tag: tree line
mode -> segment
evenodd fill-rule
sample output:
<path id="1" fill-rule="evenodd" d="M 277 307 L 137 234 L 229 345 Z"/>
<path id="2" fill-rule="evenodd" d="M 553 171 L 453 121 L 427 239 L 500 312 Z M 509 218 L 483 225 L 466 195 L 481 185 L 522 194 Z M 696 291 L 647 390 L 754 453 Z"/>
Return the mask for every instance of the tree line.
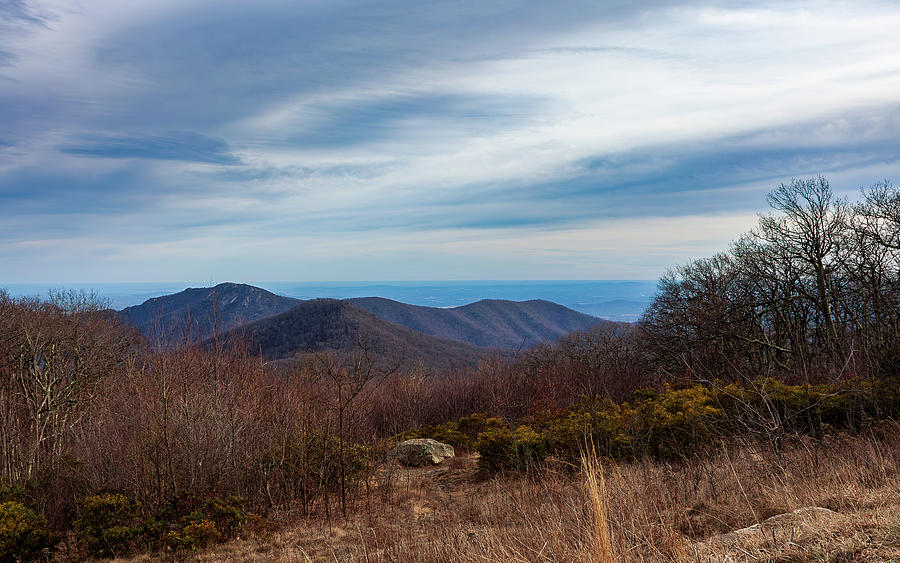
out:
<path id="1" fill-rule="evenodd" d="M 735 240 L 727 251 L 691 261 L 668 272 L 660 280 L 657 295 L 640 323 L 655 368 L 668 376 L 738 381 L 765 375 L 805 383 L 884 375 L 893 370 L 900 347 L 900 191 L 887 181 L 862 190 L 861 198 L 853 203 L 836 195 L 825 178 L 819 177 L 783 183 L 767 196 L 773 212 L 760 216 L 757 227 Z"/>

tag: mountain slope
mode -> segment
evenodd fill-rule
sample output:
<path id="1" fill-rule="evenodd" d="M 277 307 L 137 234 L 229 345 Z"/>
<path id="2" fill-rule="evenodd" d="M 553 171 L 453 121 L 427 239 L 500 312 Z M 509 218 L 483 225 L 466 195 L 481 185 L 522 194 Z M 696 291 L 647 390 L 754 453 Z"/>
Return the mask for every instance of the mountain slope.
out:
<path id="1" fill-rule="evenodd" d="M 244 339 L 250 351 L 258 351 L 269 360 L 283 359 L 302 353 L 328 350 L 340 353 L 353 352 L 362 341 L 371 353 L 389 363 L 419 361 L 428 367 L 440 369 L 475 365 L 479 360 L 493 352 L 489 349 L 429 335 L 386 321 L 346 300 L 316 299 L 301 302 L 290 310 L 234 329 L 225 336 Z"/>
<path id="2" fill-rule="evenodd" d="M 217 324 L 220 333 L 240 325 L 283 312 L 297 305 L 300 300 L 280 296 L 260 288 L 244 284 L 223 283 L 211 288 L 190 288 L 178 293 L 147 300 L 143 304 L 123 309 L 120 314 L 125 321 L 135 326 L 146 336 L 152 339 L 167 342 L 174 341 L 202 340 L 213 335 Z"/>
<path id="3" fill-rule="evenodd" d="M 574 331 L 578 331 L 610 322 L 590 316 L 548 301 L 538 300 L 518 302 L 503 300 L 485 300 L 451 309 L 416 306 L 376 297 L 353 299 L 349 301 L 385 320 L 430 335 L 462 341 L 478 346 L 512 349 L 532 346 L 546 340 L 552 340 Z"/>

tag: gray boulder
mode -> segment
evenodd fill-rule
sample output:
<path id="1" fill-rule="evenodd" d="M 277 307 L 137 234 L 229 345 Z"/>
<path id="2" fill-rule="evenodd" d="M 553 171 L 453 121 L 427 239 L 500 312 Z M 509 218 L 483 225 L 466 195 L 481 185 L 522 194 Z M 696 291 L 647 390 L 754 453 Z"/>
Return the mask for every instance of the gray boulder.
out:
<path id="1" fill-rule="evenodd" d="M 393 449 L 393 454 L 402 465 L 415 467 L 427 465 L 434 465 L 442 463 L 445 459 L 454 457 L 454 449 L 451 445 L 431 439 L 410 439 L 399 444 Z"/>

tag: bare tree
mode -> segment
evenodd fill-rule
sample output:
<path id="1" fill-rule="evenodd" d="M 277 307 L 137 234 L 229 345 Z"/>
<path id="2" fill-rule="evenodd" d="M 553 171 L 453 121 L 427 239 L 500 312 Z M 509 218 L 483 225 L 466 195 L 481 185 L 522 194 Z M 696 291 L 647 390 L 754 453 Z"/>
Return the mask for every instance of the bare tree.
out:
<path id="1" fill-rule="evenodd" d="M 338 466 L 342 515 L 347 516 L 347 475 L 348 457 L 347 453 L 351 427 L 360 419 L 360 410 L 365 402 L 360 400 L 364 395 L 364 391 L 371 391 L 399 369 L 399 364 L 392 367 L 382 367 L 378 366 L 365 341 L 359 340 L 356 348 L 349 362 L 332 353 L 315 354 L 315 370 L 328 385 L 331 391 L 329 405 L 336 418 L 338 447 Z"/>
<path id="2" fill-rule="evenodd" d="M 848 249 L 847 237 L 850 224 L 850 207 L 846 201 L 834 195 L 827 180 L 821 176 L 803 180 L 793 179 L 790 184 L 782 184 L 767 196 L 768 203 L 780 214 L 772 214 L 761 217 L 755 236 L 762 241 L 777 248 L 786 265 L 796 268 L 801 278 L 810 279 L 812 284 L 799 284 L 796 289 L 814 304 L 823 324 L 825 344 L 830 353 L 838 353 L 842 339 L 835 321 L 833 305 L 841 297 L 836 291 L 835 277 L 840 270 L 844 256 Z"/>

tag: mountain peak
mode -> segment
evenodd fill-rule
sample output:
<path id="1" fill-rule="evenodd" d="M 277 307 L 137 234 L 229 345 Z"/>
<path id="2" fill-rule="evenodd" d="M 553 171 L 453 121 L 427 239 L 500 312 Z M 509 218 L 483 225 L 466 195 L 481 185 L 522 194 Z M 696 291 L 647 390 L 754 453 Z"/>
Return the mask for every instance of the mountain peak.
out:
<path id="1" fill-rule="evenodd" d="M 285 311 L 299 303 L 297 299 L 279 296 L 259 287 L 228 282 L 205 288 L 188 288 L 178 293 L 150 299 L 140 305 L 126 308 L 120 312 L 123 318 L 149 337 L 166 342 L 189 340 L 201 340 L 210 336 L 216 331 L 226 331 L 236 326 Z"/>

